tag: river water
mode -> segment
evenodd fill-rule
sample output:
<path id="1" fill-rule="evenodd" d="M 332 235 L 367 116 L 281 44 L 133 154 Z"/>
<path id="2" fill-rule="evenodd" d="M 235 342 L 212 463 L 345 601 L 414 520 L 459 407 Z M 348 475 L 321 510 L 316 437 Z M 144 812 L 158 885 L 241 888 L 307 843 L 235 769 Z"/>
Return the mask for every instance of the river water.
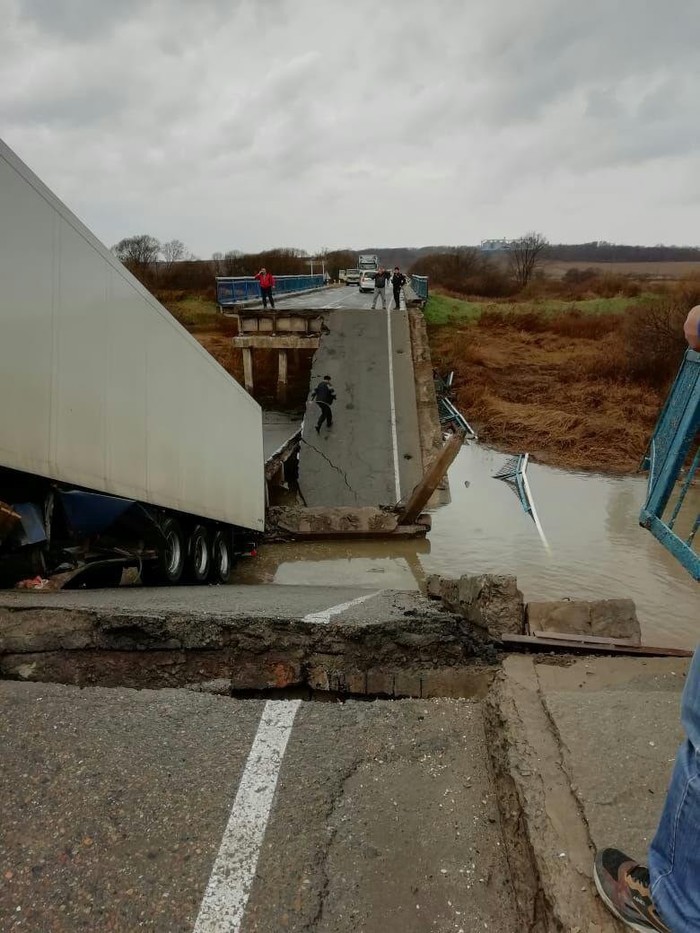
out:
<path id="1" fill-rule="evenodd" d="M 635 600 L 645 643 L 692 647 L 700 640 L 700 589 L 690 576 L 647 531 L 638 526 L 638 514 L 645 497 L 646 479 L 642 476 L 617 477 L 559 470 L 531 463 L 526 473 L 547 544 L 506 483 L 492 478 L 508 456 L 473 443 L 462 449 L 450 470 L 451 503 L 432 512 L 433 527 L 426 541 L 384 542 L 328 542 L 262 546 L 258 558 L 239 567 L 236 582 L 271 582 L 281 584 L 354 585 L 371 588 L 419 589 L 428 573 L 436 572 L 447 575 L 483 572 L 515 574 L 526 600 L 629 597 Z"/>

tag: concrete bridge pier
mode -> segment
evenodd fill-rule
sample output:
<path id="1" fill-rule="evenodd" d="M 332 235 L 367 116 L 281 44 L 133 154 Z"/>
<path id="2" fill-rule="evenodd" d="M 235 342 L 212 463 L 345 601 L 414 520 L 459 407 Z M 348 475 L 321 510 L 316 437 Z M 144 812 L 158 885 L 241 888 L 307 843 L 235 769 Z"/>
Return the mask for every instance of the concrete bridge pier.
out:
<path id="1" fill-rule="evenodd" d="M 286 403 L 287 395 L 288 373 L 287 349 L 279 349 L 278 354 L 278 368 L 277 391 L 277 401 L 283 404 Z"/>
<path id="2" fill-rule="evenodd" d="M 244 387 L 252 396 L 254 387 L 252 349 L 244 346 L 242 349 L 244 374 Z"/>

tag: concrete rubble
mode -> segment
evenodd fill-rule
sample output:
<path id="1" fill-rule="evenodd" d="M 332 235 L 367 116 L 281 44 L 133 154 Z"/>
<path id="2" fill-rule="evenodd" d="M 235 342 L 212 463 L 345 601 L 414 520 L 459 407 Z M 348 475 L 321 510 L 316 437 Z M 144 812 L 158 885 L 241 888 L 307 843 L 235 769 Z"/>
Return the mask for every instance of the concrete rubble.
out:
<path id="1" fill-rule="evenodd" d="M 641 631 L 634 602 L 630 599 L 541 601 L 525 603 L 514 576 L 489 574 L 469 575 L 453 578 L 432 574 L 427 578 L 426 591 L 429 598 L 440 601 L 447 610 L 461 614 L 470 624 L 487 632 L 494 640 L 505 634 L 546 633 L 552 635 L 577 635 L 620 640 L 635 646 L 641 645 Z"/>
<path id="2" fill-rule="evenodd" d="M 399 516 L 394 510 L 375 507 L 326 507 L 276 506 L 267 511 L 267 539 L 287 538 L 304 539 L 324 538 L 405 536 L 410 537 L 424 537 L 430 529 L 431 521 L 429 515 L 421 515 L 413 525 L 399 525 Z"/>

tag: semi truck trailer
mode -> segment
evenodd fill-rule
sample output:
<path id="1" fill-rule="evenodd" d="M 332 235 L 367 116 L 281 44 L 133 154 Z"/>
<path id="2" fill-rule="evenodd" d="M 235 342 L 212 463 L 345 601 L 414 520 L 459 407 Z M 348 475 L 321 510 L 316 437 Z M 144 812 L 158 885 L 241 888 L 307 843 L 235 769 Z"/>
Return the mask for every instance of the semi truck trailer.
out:
<path id="1" fill-rule="evenodd" d="M 358 268 L 361 274 L 364 271 L 379 271 L 379 257 L 374 254 L 359 254 L 358 259 Z"/>
<path id="2" fill-rule="evenodd" d="M 0 141 L 0 584 L 13 585 L 25 578 L 63 572 L 85 583 L 116 584 L 125 565 L 137 565 L 146 583 L 225 582 L 237 553 L 246 552 L 264 527 L 265 499 L 261 408 L 244 390 L 2 141 Z"/>

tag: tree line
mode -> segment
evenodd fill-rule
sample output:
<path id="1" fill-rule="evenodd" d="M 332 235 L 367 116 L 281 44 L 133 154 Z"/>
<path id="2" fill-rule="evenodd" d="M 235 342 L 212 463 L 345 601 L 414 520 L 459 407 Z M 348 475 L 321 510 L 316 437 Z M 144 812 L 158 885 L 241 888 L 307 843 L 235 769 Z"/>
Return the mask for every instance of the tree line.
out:
<path id="1" fill-rule="evenodd" d="M 162 243 L 151 235 L 143 234 L 124 238 L 112 247 L 112 253 L 144 284 L 151 289 L 194 290 L 200 291 L 212 288 L 215 276 L 252 276 L 264 266 L 277 275 L 307 274 L 327 271 L 333 279 L 337 279 L 340 269 L 356 266 L 357 254 L 351 250 L 322 250 L 312 255 L 303 250 L 290 248 L 278 248 L 252 253 L 233 250 L 226 252 L 215 252 L 209 260 L 196 259 L 180 239 Z"/>

